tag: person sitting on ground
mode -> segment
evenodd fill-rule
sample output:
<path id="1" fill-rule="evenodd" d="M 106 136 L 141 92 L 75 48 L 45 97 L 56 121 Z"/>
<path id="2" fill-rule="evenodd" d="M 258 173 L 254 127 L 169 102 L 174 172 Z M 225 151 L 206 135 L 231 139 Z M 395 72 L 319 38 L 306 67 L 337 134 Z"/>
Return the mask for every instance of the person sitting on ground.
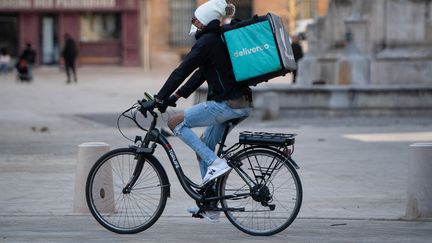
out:
<path id="1" fill-rule="evenodd" d="M 11 61 L 11 58 L 6 48 L 2 48 L 0 51 L 0 75 L 6 75 L 8 73 L 9 65 Z"/>
<path id="2" fill-rule="evenodd" d="M 27 43 L 26 46 L 25 50 L 23 52 L 20 57 L 20 60 L 25 60 L 26 62 L 26 66 L 28 78 L 25 80 L 29 81 L 33 80 L 33 73 L 32 71 L 34 66 L 36 62 L 36 52 L 32 47 L 31 43 Z"/>
<path id="3" fill-rule="evenodd" d="M 17 79 L 23 82 L 30 82 L 31 80 L 31 78 L 28 64 L 26 59 L 22 58 L 20 58 L 15 67 L 17 71 Z"/>

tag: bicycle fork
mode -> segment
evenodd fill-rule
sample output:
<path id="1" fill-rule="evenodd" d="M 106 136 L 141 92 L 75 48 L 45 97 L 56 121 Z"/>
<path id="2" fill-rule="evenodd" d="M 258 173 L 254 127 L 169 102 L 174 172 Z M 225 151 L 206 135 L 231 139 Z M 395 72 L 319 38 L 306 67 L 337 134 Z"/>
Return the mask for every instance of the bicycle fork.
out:
<path id="1" fill-rule="evenodd" d="M 129 194 L 137 181 L 141 173 L 144 166 L 144 163 L 145 161 L 142 156 L 142 155 L 137 154 L 139 155 L 136 155 L 137 159 L 137 163 L 134 170 L 131 178 L 130 179 L 130 180 L 123 189 L 122 192 L 125 194 Z"/>

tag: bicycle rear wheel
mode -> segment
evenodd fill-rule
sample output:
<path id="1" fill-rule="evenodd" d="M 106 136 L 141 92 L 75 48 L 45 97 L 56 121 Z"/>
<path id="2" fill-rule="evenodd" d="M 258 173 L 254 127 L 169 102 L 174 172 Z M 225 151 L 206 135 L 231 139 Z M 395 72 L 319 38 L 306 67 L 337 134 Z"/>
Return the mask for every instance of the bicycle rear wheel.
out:
<path id="1" fill-rule="evenodd" d="M 165 172 L 156 158 L 150 155 L 138 155 L 135 149 L 129 148 L 124 148 L 111 151 L 102 156 L 95 164 L 88 175 L 86 187 L 86 195 L 87 203 L 91 213 L 100 224 L 109 230 L 117 233 L 126 234 L 137 233 L 146 229 L 155 223 L 164 210 L 169 192 L 169 183 Z M 140 162 L 143 166 L 141 172 L 134 185 L 130 190 L 126 190 L 127 184 L 130 183 L 137 166 Z"/>
<path id="2" fill-rule="evenodd" d="M 302 188 L 300 180 L 297 173 L 292 165 L 281 154 L 265 149 L 254 149 L 241 152 L 231 160 L 237 167 L 220 180 L 220 192 L 222 196 L 236 194 L 249 194 L 249 196 L 236 197 L 229 199 L 222 200 L 222 206 L 225 208 L 230 208 L 225 214 L 231 223 L 243 232 L 254 235 L 266 236 L 276 234 L 287 228 L 295 219 L 300 209 L 302 200 Z"/>

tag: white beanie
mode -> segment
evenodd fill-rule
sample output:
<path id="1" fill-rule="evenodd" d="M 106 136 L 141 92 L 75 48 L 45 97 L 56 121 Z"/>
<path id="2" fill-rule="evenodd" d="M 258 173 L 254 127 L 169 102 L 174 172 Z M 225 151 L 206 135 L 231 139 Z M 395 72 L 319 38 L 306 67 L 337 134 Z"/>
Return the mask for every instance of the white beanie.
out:
<path id="1" fill-rule="evenodd" d="M 195 13 L 195 17 L 204 25 L 208 25 L 212 20 L 219 19 L 224 16 L 226 15 L 226 10 L 227 4 L 225 0 L 209 0 L 209 1 L 203 4 L 196 9 Z"/>

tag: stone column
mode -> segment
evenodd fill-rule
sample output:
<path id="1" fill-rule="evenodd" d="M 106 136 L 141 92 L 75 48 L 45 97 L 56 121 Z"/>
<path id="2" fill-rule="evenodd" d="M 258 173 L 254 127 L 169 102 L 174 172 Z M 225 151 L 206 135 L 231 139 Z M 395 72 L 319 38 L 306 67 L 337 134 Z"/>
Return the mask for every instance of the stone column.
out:
<path id="1" fill-rule="evenodd" d="M 321 73 L 320 75 L 321 70 L 320 65 L 318 62 L 318 55 L 321 38 L 320 40 L 320 31 L 323 27 L 323 23 L 324 19 L 322 18 L 317 18 L 314 23 L 308 25 L 306 32 L 308 43 L 308 50 L 306 54 L 297 64 L 297 70 L 298 74 L 297 79 L 297 83 L 300 85 L 312 85 L 313 82 L 321 79 Z"/>
<path id="2" fill-rule="evenodd" d="M 408 182 L 407 193 L 408 199 L 406 211 L 406 218 L 409 219 L 428 218 L 432 218 L 432 143 L 416 143 L 411 145 L 410 146 L 410 157 L 408 173 Z"/>
<path id="3" fill-rule="evenodd" d="M 366 36 L 367 28 L 367 20 L 354 14 L 352 18 L 345 20 L 347 35 L 346 37 L 347 45 L 343 54 L 337 62 L 337 73 L 336 71 L 338 85 L 339 84 L 364 85 L 370 83 L 370 58 L 366 55 L 367 47 L 367 40 Z"/>
<path id="4" fill-rule="evenodd" d="M 430 42 L 432 42 L 432 2 L 430 3 L 429 4 L 429 10 L 428 8 L 427 13 L 429 17 L 427 20 L 426 27 L 426 40 Z"/>

